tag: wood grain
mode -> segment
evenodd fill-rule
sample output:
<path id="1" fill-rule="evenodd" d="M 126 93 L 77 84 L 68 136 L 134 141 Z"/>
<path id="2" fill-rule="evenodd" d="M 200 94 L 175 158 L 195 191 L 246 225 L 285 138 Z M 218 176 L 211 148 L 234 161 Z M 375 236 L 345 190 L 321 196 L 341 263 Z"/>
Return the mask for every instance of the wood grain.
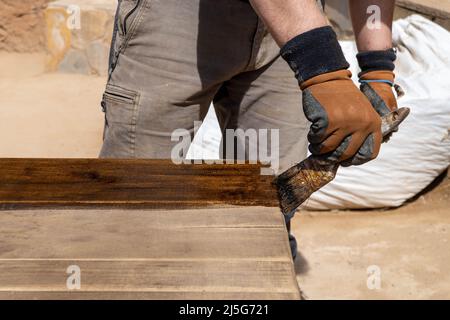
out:
<path id="1" fill-rule="evenodd" d="M 116 206 L 158 208 L 179 208 L 232 205 L 245 206 L 269 206 L 276 207 L 278 203 L 276 192 L 272 184 L 273 176 L 261 176 L 260 171 L 263 166 L 245 164 L 241 165 L 219 164 L 191 164 L 175 165 L 169 160 L 66 159 L 0 159 L 0 209 L 21 208 L 41 206 Z"/>
<path id="2" fill-rule="evenodd" d="M 6 291 L 0 293 L 0 300 L 254 300 L 300 300 L 299 293 L 281 293 L 253 292 L 164 292 L 138 292 L 132 291 L 126 292 L 122 291 L 114 292 L 97 292 L 93 291 L 87 292 L 69 291 Z"/>
<path id="3" fill-rule="evenodd" d="M 289 250 L 285 243 L 287 237 L 281 213 L 277 209 L 258 207 L 245 208 L 180 210 L 48 210 L 0 211 L 0 258 L 5 259 L 29 258 L 34 259 L 118 259 L 224 259 L 289 259 Z"/>
<path id="4" fill-rule="evenodd" d="M 166 261 L 161 259 L 156 261 L 79 261 L 75 260 L 65 261 L 58 260 L 28 261 L 0 261 L 0 299 L 2 293 L 14 291 L 19 292 L 70 292 L 66 286 L 67 275 L 66 270 L 70 265 L 79 265 L 81 272 L 81 287 L 79 292 L 88 293 L 95 292 L 99 294 L 126 292 L 162 294 L 178 293 L 188 297 L 192 294 L 222 293 L 229 294 L 235 293 L 260 294 L 275 298 L 279 295 L 295 298 L 299 291 L 292 284 L 291 269 L 287 262 L 267 261 Z"/>
<path id="5" fill-rule="evenodd" d="M 299 299 L 300 295 L 293 267 L 284 221 L 278 209 L 259 207 L 243 208 L 179 210 L 108 209 L 52 210 L 13 210 L 0 212 L 0 299 Z M 66 288 L 67 268 L 72 264 L 81 268 L 81 289 L 72 291 Z"/>

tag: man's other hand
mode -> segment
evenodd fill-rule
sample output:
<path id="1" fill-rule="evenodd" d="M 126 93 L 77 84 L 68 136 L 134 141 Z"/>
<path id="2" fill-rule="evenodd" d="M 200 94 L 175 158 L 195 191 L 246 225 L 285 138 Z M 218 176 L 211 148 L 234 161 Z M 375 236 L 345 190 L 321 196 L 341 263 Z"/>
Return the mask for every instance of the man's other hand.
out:
<path id="1" fill-rule="evenodd" d="M 351 73 L 348 69 L 349 65 L 344 56 L 335 34 L 331 27 L 327 26 L 308 31 L 293 38 L 281 48 L 281 54 L 294 71 L 303 92 L 303 107 L 305 115 L 312 122 L 308 136 L 310 144 L 309 150 L 315 155 L 321 155 L 334 162 L 339 162 L 342 166 L 359 165 L 372 160 L 378 155 L 382 139 L 381 128 L 381 119 L 367 98 L 351 80 Z"/>
<path id="2" fill-rule="evenodd" d="M 355 165 L 360 165 L 373 159 L 378 155 L 382 139 L 381 128 L 381 119 L 368 100 L 354 84 L 351 79 L 351 72 L 347 70 L 339 70 L 314 77 L 302 83 L 301 87 L 303 91 L 303 107 L 305 115 L 312 124 L 308 135 L 309 149 L 313 155 L 326 155 L 327 159 L 339 162 L 344 166 Z"/>

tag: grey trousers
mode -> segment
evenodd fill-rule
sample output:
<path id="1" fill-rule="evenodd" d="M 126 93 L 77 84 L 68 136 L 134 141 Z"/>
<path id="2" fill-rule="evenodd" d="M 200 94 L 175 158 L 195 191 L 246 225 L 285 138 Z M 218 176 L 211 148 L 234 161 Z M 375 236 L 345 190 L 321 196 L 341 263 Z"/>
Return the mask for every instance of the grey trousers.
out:
<path id="1" fill-rule="evenodd" d="M 293 73 L 287 64 L 279 55 L 279 49 L 263 24 L 247 1 L 229 0 L 121 0 L 116 15 L 116 28 L 111 52 L 110 75 L 102 103 L 106 115 L 104 141 L 100 156 L 104 158 L 170 158 L 172 149 L 176 143 L 170 139 L 175 129 L 194 130 L 194 121 L 200 121 L 205 117 L 212 101 L 222 129 L 279 129 L 279 171 L 281 172 L 304 159 L 307 154 L 307 133 L 309 125 L 302 112 L 301 93 Z"/>
<path id="2" fill-rule="evenodd" d="M 234 0 L 121 0 L 117 14 L 117 28 L 113 45 L 109 79 L 102 103 L 106 116 L 104 142 L 100 156 L 107 158 L 169 158 L 176 142 L 171 141 L 171 134 L 177 129 L 194 130 L 194 122 L 203 120 L 212 101 L 222 129 L 279 129 L 280 172 L 306 157 L 308 123 L 303 114 L 298 84 L 286 62 L 279 57 L 280 50 L 248 2 Z"/>

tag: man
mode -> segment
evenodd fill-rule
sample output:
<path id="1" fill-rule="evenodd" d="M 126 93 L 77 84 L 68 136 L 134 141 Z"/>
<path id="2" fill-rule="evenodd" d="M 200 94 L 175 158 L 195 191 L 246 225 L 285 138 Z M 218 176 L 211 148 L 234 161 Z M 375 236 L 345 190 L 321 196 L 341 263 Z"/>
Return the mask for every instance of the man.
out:
<path id="1" fill-rule="evenodd" d="M 311 0 L 121 0 L 118 7 L 110 67 L 110 75 L 102 105 L 106 114 L 105 134 L 101 157 L 130 158 L 170 158 L 172 149 L 177 142 L 170 138 L 176 129 L 186 129 L 193 133 L 194 121 L 203 120 L 212 101 L 222 129 L 278 129 L 279 133 L 280 172 L 303 160 L 307 154 L 307 143 L 312 154 L 324 154 L 346 166 L 362 164 L 378 156 L 381 140 L 380 116 L 397 107 L 392 91 L 395 54 L 391 47 L 391 29 L 394 0 L 350 0 L 350 7 L 359 52 L 361 91 L 351 81 L 347 63 L 334 33 L 316 2 Z M 380 27 L 372 30 L 366 23 L 368 5 L 377 5 L 381 12 Z M 296 252 L 295 238 L 291 234 L 290 243 L 294 257 Z M 289 228 L 293 213 L 285 218 Z"/>

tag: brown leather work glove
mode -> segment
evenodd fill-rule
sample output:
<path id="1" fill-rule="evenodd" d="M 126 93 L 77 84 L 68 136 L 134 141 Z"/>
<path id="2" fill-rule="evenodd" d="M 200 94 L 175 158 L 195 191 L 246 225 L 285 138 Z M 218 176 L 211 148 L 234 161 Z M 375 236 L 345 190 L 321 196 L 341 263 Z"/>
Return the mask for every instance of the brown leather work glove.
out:
<path id="1" fill-rule="evenodd" d="M 357 54 L 358 61 L 361 71 L 359 74 L 360 87 L 361 91 L 365 94 L 374 107 L 381 116 L 385 115 L 397 109 L 397 102 L 393 91 L 395 75 L 393 71 L 395 67 L 394 62 L 396 58 L 396 52 L 392 49 L 377 51 L 371 51 L 361 52 Z"/>
<path id="2" fill-rule="evenodd" d="M 366 96 L 380 115 L 382 116 L 395 110 L 398 108 L 396 98 L 393 91 L 393 85 L 395 76 L 393 72 L 388 70 L 382 70 L 378 71 L 374 71 L 368 72 L 360 76 L 360 80 L 361 84 L 360 89 Z"/>
<path id="3" fill-rule="evenodd" d="M 312 123 L 308 134 L 309 148 L 313 155 L 320 155 L 329 160 L 337 162 L 344 166 L 359 165 L 369 161 L 378 155 L 382 138 L 381 129 L 381 119 L 366 97 L 351 80 L 351 73 L 347 70 L 349 65 L 345 59 L 333 29 L 327 26 L 311 30 L 292 39 L 281 49 L 281 55 L 289 64 L 295 73 L 303 93 L 303 110 L 308 120 Z"/>
<path id="4" fill-rule="evenodd" d="M 393 92 L 395 75 L 393 71 L 395 67 L 394 62 L 396 59 L 396 53 L 393 48 L 388 50 L 374 51 L 367 51 L 358 53 L 357 56 L 358 61 L 361 71 L 359 74 L 360 89 L 371 103 L 380 116 L 383 116 L 397 109 L 397 100 Z M 392 135 L 392 133 L 382 139 L 384 141 L 388 141 Z M 400 87 L 396 86 L 396 90 Z M 397 128 L 394 132 L 398 131 Z"/>
<path id="5" fill-rule="evenodd" d="M 312 154 L 317 155 L 327 154 L 327 158 L 333 159 L 345 165 L 358 165 L 373 159 L 378 155 L 382 138 L 381 129 L 381 119 L 368 100 L 354 84 L 349 70 L 339 70 L 314 77 L 302 83 L 301 88 L 303 92 L 303 109 L 308 120 L 312 122 L 308 135 L 309 147 Z"/>

